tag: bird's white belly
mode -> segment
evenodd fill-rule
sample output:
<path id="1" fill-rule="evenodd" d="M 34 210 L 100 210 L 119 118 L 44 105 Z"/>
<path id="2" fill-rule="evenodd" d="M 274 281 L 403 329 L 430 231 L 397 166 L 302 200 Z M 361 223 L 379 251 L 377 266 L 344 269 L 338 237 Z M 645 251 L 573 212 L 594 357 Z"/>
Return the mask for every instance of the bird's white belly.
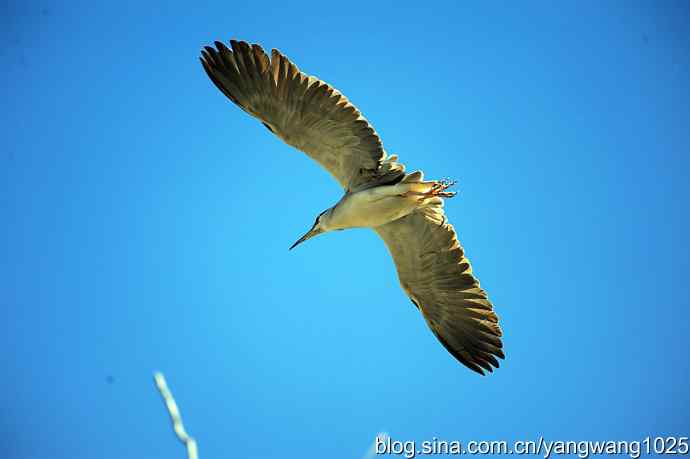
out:
<path id="1" fill-rule="evenodd" d="M 336 206 L 329 222 L 329 229 L 342 229 L 358 227 L 375 227 L 385 224 L 409 214 L 418 206 L 417 199 L 400 196 L 405 192 L 396 185 L 378 187 L 346 195 L 341 200 Z"/>

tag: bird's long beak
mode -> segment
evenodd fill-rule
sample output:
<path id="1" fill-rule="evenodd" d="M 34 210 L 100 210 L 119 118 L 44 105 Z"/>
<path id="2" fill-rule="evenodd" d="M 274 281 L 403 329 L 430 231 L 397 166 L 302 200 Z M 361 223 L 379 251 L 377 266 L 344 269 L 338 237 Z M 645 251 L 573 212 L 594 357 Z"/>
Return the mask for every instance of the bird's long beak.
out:
<path id="1" fill-rule="evenodd" d="M 291 250 L 303 242 L 315 236 L 324 232 L 322 229 L 316 227 L 312 227 L 309 231 L 294 243 L 289 249 L 290 250 Z"/>

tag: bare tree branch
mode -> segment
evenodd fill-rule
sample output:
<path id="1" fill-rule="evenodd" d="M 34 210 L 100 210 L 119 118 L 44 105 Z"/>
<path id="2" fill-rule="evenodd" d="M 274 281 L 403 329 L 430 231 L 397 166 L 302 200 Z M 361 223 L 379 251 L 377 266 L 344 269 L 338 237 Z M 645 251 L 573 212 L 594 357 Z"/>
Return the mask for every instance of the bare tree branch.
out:
<path id="1" fill-rule="evenodd" d="M 154 375 L 154 379 L 157 387 L 165 403 L 172 422 L 174 431 L 181 442 L 186 445 L 188 459 L 198 459 L 198 453 L 196 441 L 190 436 L 189 436 L 185 430 L 178 407 L 174 398 L 167 385 L 164 375 L 157 371 Z"/>

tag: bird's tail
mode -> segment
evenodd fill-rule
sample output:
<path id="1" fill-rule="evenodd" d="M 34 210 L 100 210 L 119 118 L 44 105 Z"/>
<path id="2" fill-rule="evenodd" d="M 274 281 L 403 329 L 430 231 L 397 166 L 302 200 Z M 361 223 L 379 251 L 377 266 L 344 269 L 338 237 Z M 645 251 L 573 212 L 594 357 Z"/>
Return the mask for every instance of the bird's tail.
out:
<path id="1" fill-rule="evenodd" d="M 403 185 L 406 190 L 413 196 L 417 198 L 419 206 L 418 209 L 429 219 L 439 224 L 443 224 L 446 219 L 443 210 L 444 201 L 443 198 L 449 198 L 455 196 L 455 192 L 445 191 L 451 186 L 455 184 L 455 181 L 444 180 L 424 181 L 424 177 L 422 171 L 416 171 L 405 176 L 398 186 Z"/>
<path id="2" fill-rule="evenodd" d="M 445 179 L 440 180 L 424 181 L 423 174 L 421 171 L 416 171 L 405 176 L 400 182 L 398 186 L 402 187 L 411 195 L 419 196 L 420 199 L 428 199 L 436 197 L 449 198 L 455 196 L 455 192 L 446 191 L 457 182 Z"/>

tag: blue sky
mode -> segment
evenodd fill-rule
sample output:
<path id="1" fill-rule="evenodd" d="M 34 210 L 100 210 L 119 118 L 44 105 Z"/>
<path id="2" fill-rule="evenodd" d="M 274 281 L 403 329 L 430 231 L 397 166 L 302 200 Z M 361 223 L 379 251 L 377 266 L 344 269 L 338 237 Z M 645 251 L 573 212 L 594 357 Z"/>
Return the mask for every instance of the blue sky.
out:
<path id="1" fill-rule="evenodd" d="M 296 3 L 111 3 L 5 3 L 0 17 L 0 118 L 0 408 L 0 447 L 8 458 L 184 457 L 152 381 L 153 370 L 164 372 L 180 406 L 189 432 L 198 439 L 201 458 L 361 458 L 379 430 L 401 440 L 535 440 L 640 440 L 649 435 L 688 435 L 690 307 L 689 269 L 690 35 L 687 30 L 689 7 L 683 2 L 632 2 L 422 3 L 409 7 L 398 2 Z M 459 196 L 447 202 L 446 211 L 501 319 L 507 358 L 493 375 L 481 377 L 460 366 L 438 343 L 398 285 L 393 264 L 383 244 L 371 230 L 352 230 L 321 236 L 288 253 L 288 246 L 308 229 L 316 215 L 339 199 L 341 190 L 324 170 L 281 142 L 225 99 L 206 77 L 197 59 L 200 46 L 234 37 L 280 49 L 303 69 L 344 92 L 375 126 L 388 152 L 398 154 L 409 169 L 459 180 Z"/>

